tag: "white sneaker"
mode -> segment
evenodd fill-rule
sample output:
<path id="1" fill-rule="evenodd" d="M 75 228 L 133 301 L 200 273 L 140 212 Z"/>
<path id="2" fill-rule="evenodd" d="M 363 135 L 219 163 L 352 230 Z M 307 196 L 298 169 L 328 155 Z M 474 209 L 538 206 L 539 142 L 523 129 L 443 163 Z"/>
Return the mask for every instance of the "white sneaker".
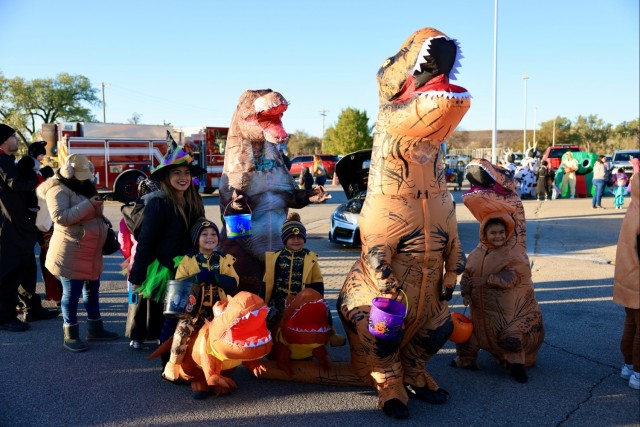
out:
<path id="1" fill-rule="evenodd" d="M 628 386 L 633 389 L 640 390 L 640 372 L 635 372 L 630 376 Z"/>
<path id="2" fill-rule="evenodd" d="M 624 364 L 621 370 L 620 375 L 622 379 L 627 380 L 630 378 L 633 373 L 633 369 L 628 367 L 626 364 Z"/>

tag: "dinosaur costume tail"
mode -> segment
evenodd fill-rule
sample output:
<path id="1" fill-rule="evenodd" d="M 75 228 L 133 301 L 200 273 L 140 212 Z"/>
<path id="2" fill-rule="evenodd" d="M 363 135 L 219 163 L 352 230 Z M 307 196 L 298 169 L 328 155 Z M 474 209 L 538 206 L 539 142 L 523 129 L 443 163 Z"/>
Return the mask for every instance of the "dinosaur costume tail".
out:
<path id="1" fill-rule="evenodd" d="M 292 370 L 292 375 L 290 376 L 276 366 L 276 362 L 271 360 L 263 362 L 267 371 L 259 376 L 262 378 L 289 381 L 312 383 L 327 385 L 350 386 L 371 387 L 374 383 L 367 384 L 353 372 L 350 362 L 331 362 L 331 367 L 329 371 L 322 369 L 320 365 L 316 362 L 308 361 L 290 361 L 289 364 Z"/>
<path id="2" fill-rule="evenodd" d="M 173 336 L 170 337 L 170 338 L 165 341 L 155 350 L 147 357 L 147 360 L 151 360 L 163 354 L 167 353 L 171 350 L 171 346 L 173 341 Z"/>

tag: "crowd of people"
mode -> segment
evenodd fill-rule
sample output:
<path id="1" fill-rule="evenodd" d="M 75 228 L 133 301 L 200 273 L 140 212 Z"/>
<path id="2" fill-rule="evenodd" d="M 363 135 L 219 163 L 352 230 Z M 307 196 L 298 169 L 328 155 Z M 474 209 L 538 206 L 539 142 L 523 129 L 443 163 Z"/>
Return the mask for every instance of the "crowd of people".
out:
<path id="1" fill-rule="evenodd" d="M 60 310 L 44 308 L 36 290 L 37 270 L 34 247 L 37 241 L 40 245 L 41 266 L 47 297 L 59 305 L 62 311 L 63 347 L 72 352 L 86 351 L 89 346 L 79 337 L 78 304 L 81 296 L 86 313 L 86 340 L 116 340 L 120 334 L 105 329 L 100 313 L 100 279 L 103 269 L 103 249 L 110 224 L 104 213 L 104 202 L 95 189 L 93 164 L 82 154 L 71 154 L 56 172 L 40 168 L 45 142 L 31 143 L 28 154 L 16 162 L 19 138 L 13 128 L 0 123 L 0 329 L 12 332 L 27 331 L 31 321 L 58 317 Z M 177 382 L 186 349 L 195 331 L 214 317 L 214 304 L 236 293 L 239 278 L 234 268 L 235 258 L 219 251 L 220 232 L 217 225 L 205 216 L 204 203 L 191 179 L 206 172 L 184 150 L 177 148 L 171 151 L 147 179 L 139 180 L 139 200 L 123 206 L 118 238 L 125 261 L 122 265 L 131 295 L 125 333 L 133 350 L 143 349 L 146 343 L 172 339 L 171 351 L 163 355 L 163 379 Z M 629 381 L 629 387 L 640 389 L 640 314 L 638 273 L 640 234 L 637 218 L 640 182 L 636 172 L 629 184 L 623 170 L 616 173 L 615 207 L 623 206 L 627 187 L 631 190 L 632 200 L 621 230 L 615 269 L 614 302 L 624 306 L 626 315 L 621 345 L 624 361 L 621 376 Z M 324 283 L 317 254 L 305 247 L 308 232 L 298 214 L 294 212 L 281 226 L 282 250 L 266 253 L 265 274 L 260 295 L 269 306 L 268 327 L 276 328 L 286 301 L 308 286 L 324 296 Z M 512 231 L 507 221 L 493 219 L 483 225 L 480 235 L 481 246 L 468 258 L 480 257 L 493 266 L 475 271 L 471 261 L 462 277 L 461 290 L 465 305 L 470 305 L 475 316 L 487 306 L 498 307 L 502 299 L 512 297 L 515 282 L 531 275 L 530 266 L 515 258 L 509 262 L 509 249 L 504 244 Z M 164 314 L 166 289 L 172 280 L 187 280 L 193 283 L 188 316 L 181 320 Z M 602 193 L 607 181 L 607 168 L 601 155 L 594 168 L 593 208 L 601 207 Z M 522 350 L 517 348 L 507 359 L 511 361 L 511 374 L 517 382 L 528 382 Z M 326 174 L 320 161 L 301 176 L 301 188 L 324 184 Z M 543 162 L 536 168 L 538 196 L 543 199 L 550 196 L 548 165 Z M 575 161 L 568 155 L 562 165 L 565 171 L 561 190 L 568 185 L 570 197 L 575 197 Z M 491 348 L 501 338 L 484 331 L 482 348 Z M 332 330 L 331 345 L 345 345 L 345 338 Z M 205 397 L 197 392 L 195 398 Z M 492 290 L 483 294 L 480 289 Z"/>

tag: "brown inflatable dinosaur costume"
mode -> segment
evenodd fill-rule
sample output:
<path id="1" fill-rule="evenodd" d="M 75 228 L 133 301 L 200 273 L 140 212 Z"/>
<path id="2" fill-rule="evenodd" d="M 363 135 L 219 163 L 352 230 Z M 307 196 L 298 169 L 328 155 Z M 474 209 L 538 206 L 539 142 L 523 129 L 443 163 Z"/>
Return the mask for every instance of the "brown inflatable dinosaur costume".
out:
<path id="1" fill-rule="evenodd" d="M 291 362 L 292 377 L 280 374 L 268 363 L 264 377 L 332 384 L 375 386 L 378 392 L 378 406 L 391 418 L 408 418 L 408 395 L 433 403 L 444 403 L 448 394 L 425 372 L 425 364 L 446 342 L 453 329 L 447 300 L 466 264 L 458 236 L 454 206 L 446 184 L 441 144 L 453 131 L 470 106 L 470 96 L 464 88 L 450 84 L 459 56 L 458 44 L 436 29 L 425 28 L 415 32 L 402 45 L 399 51 L 384 62 L 377 75 L 380 106 L 377 120 L 368 181 L 368 191 L 360 217 L 362 252 L 346 278 L 338 300 L 338 311 L 348 336 L 351 349 L 351 362 L 332 362 L 329 373 L 307 362 Z M 407 295 L 408 313 L 404 323 L 404 333 L 396 340 L 385 340 L 374 337 L 368 329 L 372 299 L 381 294 L 400 300 Z"/>
<path id="2" fill-rule="evenodd" d="M 279 93 L 266 89 L 245 91 L 241 96 L 231 122 L 226 145 L 224 165 L 220 188 L 220 208 L 223 215 L 242 213 L 251 213 L 251 236 L 232 239 L 228 237 L 228 226 L 224 222 L 221 234 L 221 249 L 224 253 L 233 255 L 236 259 L 235 268 L 240 277 L 239 288 L 258 294 L 264 272 L 264 256 L 266 251 L 275 251 L 284 248 L 279 231 L 286 218 L 289 208 L 301 208 L 312 202 L 321 201 L 328 197 L 323 188 L 317 187 L 310 193 L 298 189 L 284 162 L 277 145 L 285 141 L 288 135 L 283 126 L 281 119 L 288 106 L 287 100 Z"/>
<path id="3" fill-rule="evenodd" d="M 230 377 L 232 370 L 241 364 L 247 367 L 258 377 L 265 369 L 260 360 L 272 350 L 272 338 L 266 324 L 268 308 L 260 296 L 242 290 L 234 296 L 228 296 L 226 302 L 217 302 L 214 308 L 214 320 L 207 322 L 200 328 L 196 339 L 191 339 L 180 367 L 179 379 L 190 383 L 196 399 L 205 398 L 210 391 L 219 394 L 226 394 L 236 389 L 236 384 Z M 168 352 L 171 347 L 172 337 L 151 354 L 148 359 L 156 357 L 163 353 Z"/>
<path id="4" fill-rule="evenodd" d="M 480 349 L 490 352 L 501 365 L 511 367 L 512 374 L 519 382 L 527 382 L 527 377 L 522 367 L 529 367 L 535 364 L 538 351 L 544 339 L 544 329 L 541 311 L 535 297 L 529 261 L 526 250 L 526 224 L 522 202 L 514 190 L 515 182 L 510 171 L 494 165 L 484 159 L 474 159 L 467 165 L 467 178 L 471 184 L 470 190 L 463 195 L 463 202 L 480 223 L 480 243 L 469 257 L 461 282 L 461 294 L 470 300 L 470 309 L 473 326 L 472 336 L 466 343 L 456 345 L 458 355 L 455 360 L 455 366 L 478 370 L 477 355 Z M 494 218 L 500 219 L 506 226 L 506 243 L 503 247 L 495 248 L 488 242 L 483 232 L 488 221 Z M 469 277 L 487 276 L 486 284 L 472 286 Z"/>
<path id="5" fill-rule="evenodd" d="M 460 54 L 457 43 L 437 30 L 425 27 L 411 35 L 396 54 L 385 61 L 377 74 L 380 106 L 375 131 L 367 194 L 360 217 L 362 252 L 345 281 L 338 300 L 338 309 L 349 338 L 352 368 L 359 377 L 374 384 L 378 392 L 378 405 L 389 417 L 408 418 L 408 395 L 433 403 L 443 403 L 447 398 L 447 392 L 442 390 L 425 370 L 425 364 L 444 345 L 452 331 L 448 304 L 443 295 L 452 291 L 465 263 L 458 235 L 454 206 L 446 185 L 444 166 L 440 145 L 454 130 L 470 106 L 470 96 L 464 88 L 450 84 L 449 79 L 453 78 Z M 368 319 L 372 299 L 381 293 L 399 300 L 406 294 L 408 309 L 403 335 L 396 340 L 385 340 L 374 337 L 368 330 Z"/>

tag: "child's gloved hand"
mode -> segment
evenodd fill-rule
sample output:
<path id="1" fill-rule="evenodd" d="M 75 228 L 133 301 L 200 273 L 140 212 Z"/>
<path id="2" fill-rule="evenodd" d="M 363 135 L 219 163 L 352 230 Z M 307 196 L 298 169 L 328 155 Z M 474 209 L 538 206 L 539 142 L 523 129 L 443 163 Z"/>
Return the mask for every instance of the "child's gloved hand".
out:
<path id="1" fill-rule="evenodd" d="M 205 268 L 202 268 L 200 272 L 196 275 L 197 280 L 202 283 L 202 282 L 207 283 L 215 283 L 216 277 L 216 275 L 214 271 L 209 270 Z"/>

